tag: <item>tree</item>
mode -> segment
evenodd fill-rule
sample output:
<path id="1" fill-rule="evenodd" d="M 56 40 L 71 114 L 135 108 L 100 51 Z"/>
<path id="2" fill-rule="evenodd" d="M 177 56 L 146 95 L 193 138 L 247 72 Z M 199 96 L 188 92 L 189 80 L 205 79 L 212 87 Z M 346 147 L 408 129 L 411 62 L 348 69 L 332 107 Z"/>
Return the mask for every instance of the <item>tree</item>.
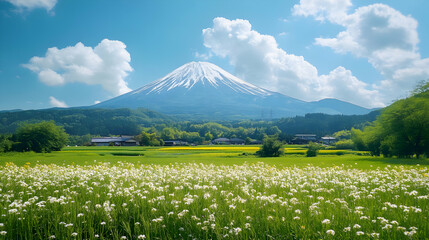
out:
<path id="1" fill-rule="evenodd" d="M 308 146 L 308 148 L 306 154 L 307 157 L 313 157 L 317 156 L 318 152 L 320 148 L 318 144 L 311 142 L 310 142 Z"/>
<path id="2" fill-rule="evenodd" d="M 19 143 L 21 151 L 32 151 L 40 153 L 43 152 L 60 151 L 66 144 L 68 140 L 68 135 L 65 131 L 63 127 L 58 126 L 52 121 L 48 122 L 43 122 L 32 124 L 28 124 L 24 125 L 17 129 L 15 136 L 15 138 Z"/>
<path id="3" fill-rule="evenodd" d="M 353 141 L 354 145 L 357 150 L 362 151 L 368 150 L 364 142 L 363 137 L 363 133 L 362 131 L 358 129 L 352 128 L 350 132 L 351 132 L 351 140 Z"/>
<path id="4" fill-rule="evenodd" d="M 352 129 L 352 139 L 358 147 L 362 139 L 366 148 L 370 151 L 372 155 L 377 155 L 404 157 L 408 158 L 415 155 L 418 159 L 423 154 L 429 155 L 429 86 L 427 82 L 418 87 L 411 97 L 397 101 L 388 107 L 384 109 L 378 119 L 369 126 L 365 127 L 362 133 Z"/>
<path id="5" fill-rule="evenodd" d="M 11 151 L 13 143 L 13 141 L 11 141 L 11 135 L 0 135 L 0 152 L 7 152 Z"/>
<path id="6" fill-rule="evenodd" d="M 164 144 L 161 144 L 160 140 L 157 139 L 156 133 L 148 133 L 143 131 L 143 132 L 136 137 L 136 140 L 139 141 L 140 145 L 145 146 L 159 146 Z"/>
<path id="7" fill-rule="evenodd" d="M 282 147 L 282 143 L 279 141 L 278 140 L 277 136 L 270 136 L 272 137 L 266 136 L 263 140 L 263 144 L 260 148 L 256 153 L 258 156 L 263 157 L 278 157 L 283 154 L 284 151 Z"/>
<path id="8" fill-rule="evenodd" d="M 210 132 L 209 130 L 204 136 L 206 141 L 211 141 L 213 138 L 213 136 Z"/>

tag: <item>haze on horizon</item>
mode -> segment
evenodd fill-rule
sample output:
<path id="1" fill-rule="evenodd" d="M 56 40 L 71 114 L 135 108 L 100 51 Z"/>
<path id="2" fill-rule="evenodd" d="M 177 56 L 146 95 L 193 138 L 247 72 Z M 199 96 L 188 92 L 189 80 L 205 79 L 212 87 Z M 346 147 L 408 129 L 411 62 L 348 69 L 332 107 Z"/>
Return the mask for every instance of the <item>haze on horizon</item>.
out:
<path id="1" fill-rule="evenodd" d="M 429 20 L 424 10 L 429 4 L 423 0 L 408 1 L 378 1 L 368 5 L 368 1 L 336 0 L 317 0 L 273 1 L 267 4 L 263 1 L 236 2 L 220 1 L 183 1 L 179 2 L 161 1 L 152 2 L 130 1 L 125 2 L 44 0 L 7 0 L 0 2 L 1 19 L 0 24 L 0 110 L 85 106 L 100 102 L 141 87 L 164 76 L 181 65 L 193 61 L 205 61 L 213 63 L 242 79 L 257 86 L 305 101 L 314 101 L 326 98 L 334 98 L 369 108 L 388 106 L 393 100 L 407 96 L 419 81 L 429 79 L 429 49 L 424 43 L 428 43 L 429 33 L 426 26 Z"/>

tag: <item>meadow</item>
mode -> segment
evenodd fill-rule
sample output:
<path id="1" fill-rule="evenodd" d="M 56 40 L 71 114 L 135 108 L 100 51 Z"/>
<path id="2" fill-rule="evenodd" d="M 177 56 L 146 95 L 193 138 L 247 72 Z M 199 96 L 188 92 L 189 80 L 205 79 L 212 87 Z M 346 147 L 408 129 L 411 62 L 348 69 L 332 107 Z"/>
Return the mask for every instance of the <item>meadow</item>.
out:
<path id="1" fill-rule="evenodd" d="M 305 149 L 299 146 L 287 146 L 286 155 L 278 158 L 258 158 L 252 155 L 259 148 L 252 146 L 200 146 L 196 147 L 163 147 L 159 148 L 143 147 L 66 147 L 63 151 L 46 154 L 24 153 L 9 153 L 0 155 L 0 239 L 429 239 L 429 172 L 427 159 L 389 159 L 369 156 L 364 152 L 323 150 L 318 157 L 308 158 L 303 155 Z"/>

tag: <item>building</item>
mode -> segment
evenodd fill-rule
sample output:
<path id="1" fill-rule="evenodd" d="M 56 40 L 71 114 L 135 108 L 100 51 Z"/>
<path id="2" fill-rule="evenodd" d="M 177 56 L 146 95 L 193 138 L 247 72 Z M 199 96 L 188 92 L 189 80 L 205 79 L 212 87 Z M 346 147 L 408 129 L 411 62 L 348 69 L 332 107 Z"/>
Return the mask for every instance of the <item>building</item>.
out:
<path id="1" fill-rule="evenodd" d="M 182 146 L 189 145 L 188 142 L 178 140 L 174 140 L 172 141 L 164 141 L 164 146 Z"/>
<path id="2" fill-rule="evenodd" d="M 252 145 L 259 145 L 263 144 L 263 141 L 259 140 L 254 140 L 249 143 Z"/>
<path id="3" fill-rule="evenodd" d="M 216 139 L 215 139 L 211 142 L 214 144 L 221 144 L 225 145 L 230 144 L 230 139 L 226 138 L 218 138 Z"/>
<path id="4" fill-rule="evenodd" d="M 334 137 L 324 136 L 326 137 L 322 137 L 321 140 L 323 144 L 329 145 L 336 142 L 336 138 Z"/>
<path id="5" fill-rule="evenodd" d="M 101 146 L 112 146 L 110 145 L 119 146 L 138 146 L 139 144 L 139 142 L 135 140 L 132 136 L 121 136 L 119 137 L 107 137 L 93 138 L 91 139 L 91 143 L 92 145 Z"/>
<path id="6" fill-rule="evenodd" d="M 245 140 L 238 138 L 231 138 L 230 140 L 230 144 L 237 145 L 243 145 L 245 144 Z"/>
<path id="7" fill-rule="evenodd" d="M 317 139 L 315 134 L 296 134 L 292 140 L 292 143 L 295 144 L 306 144 L 310 142 L 316 142 Z"/>

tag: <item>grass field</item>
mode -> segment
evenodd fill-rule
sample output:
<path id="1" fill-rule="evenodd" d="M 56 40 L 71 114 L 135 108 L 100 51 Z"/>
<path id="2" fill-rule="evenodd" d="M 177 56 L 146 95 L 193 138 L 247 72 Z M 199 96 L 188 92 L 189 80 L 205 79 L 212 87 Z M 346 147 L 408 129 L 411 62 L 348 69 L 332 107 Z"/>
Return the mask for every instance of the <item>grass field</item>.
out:
<path id="1" fill-rule="evenodd" d="M 165 147 L 161 148 L 139 147 L 69 147 L 60 152 L 46 154 L 26 153 L 10 153 L 0 155 L 0 239 L 429 239 L 429 161 L 425 159 L 390 159 L 366 156 L 363 152 L 344 151 L 324 150 L 318 157 L 308 158 L 301 153 L 306 150 L 298 146 L 288 146 L 285 156 L 277 158 L 258 158 L 252 155 L 259 148 L 251 146 L 199 146 L 195 147 Z"/>

